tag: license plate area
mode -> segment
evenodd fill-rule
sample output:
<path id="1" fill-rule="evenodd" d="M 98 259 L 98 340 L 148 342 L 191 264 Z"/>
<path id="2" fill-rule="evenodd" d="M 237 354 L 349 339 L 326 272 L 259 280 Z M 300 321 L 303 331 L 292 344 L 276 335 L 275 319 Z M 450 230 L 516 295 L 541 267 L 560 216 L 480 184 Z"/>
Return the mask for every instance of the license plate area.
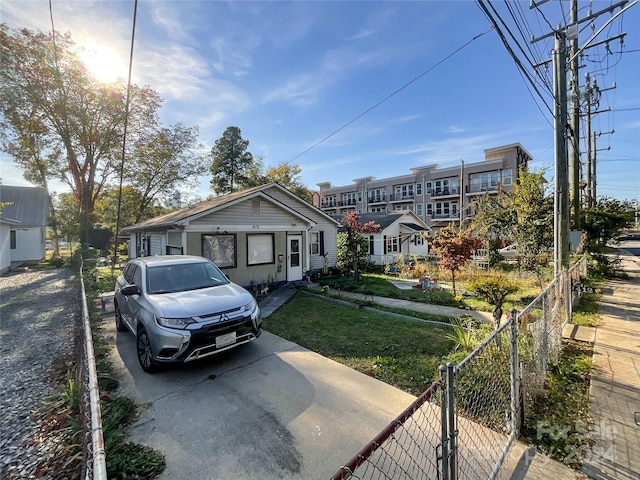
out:
<path id="1" fill-rule="evenodd" d="M 216 348 L 221 348 L 235 343 L 236 341 L 236 332 L 232 332 L 230 333 L 224 334 L 216 337 L 215 342 Z"/>

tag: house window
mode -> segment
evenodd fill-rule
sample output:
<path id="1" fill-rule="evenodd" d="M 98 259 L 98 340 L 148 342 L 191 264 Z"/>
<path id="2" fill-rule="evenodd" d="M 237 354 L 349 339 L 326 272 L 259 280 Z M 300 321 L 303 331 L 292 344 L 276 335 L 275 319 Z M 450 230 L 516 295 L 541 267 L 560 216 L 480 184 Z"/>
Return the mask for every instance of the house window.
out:
<path id="1" fill-rule="evenodd" d="M 416 205 L 416 213 L 418 216 L 422 216 L 423 214 L 423 204 L 421 203 L 417 204 Z"/>
<path id="2" fill-rule="evenodd" d="M 374 255 L 374 239 L 375 239 L 374 235 L 370 235 L 369 238 L 369 252 L 367 252 L 371 255 Z"/>
<path id="3" fill-rule="evenodd" d="M 267 234 L 247 234 L 247 265 L 254 265 L 271 264 L 275 263 L 275 245 L 274 234 L 271 233 Z"/>
<path id="4" fill-rule="evenodd" d="M 387 244 L 387 253 L 396 253 L 399 251 L 398 242 L 398 237 L 392 236 L 388 236 L 387 238 L 386 236 Z"/>
<path id="5" fill-rule="evenodd" d="M 416 193 L 416 195 L 422 195 L 422 183 L 416 183 L 415 189 Z"/>
<path id="6" fill-rule="evenodd" d="M 414 234 L 414 244 L 417 245 L 424 245 L 424 238 L 419 233 L 415 233 L 417 234 Z"/>
<path id="7" fill-rule="evenodd" d="M 312 255 L 316 255 L 320 253 L 320 232 L 311 232 L 310 235 L 310 252 Z"/>
<path id="8" fill-rule="evenodd" d="M 213 234 L 211 235 L 202 235 L 202 256 L 211 260 L 220 268 L 236 268 L 236 236 L 233 234 Z"/>
<path id="9" fill-rule="evenodd" d="M 260 200 L 253 200 L 252 203 L 252 216 L 256 217 L 261 215 L 261 209 Z"/>
<path id="10" fill-rule="evenodd" d="M 16 231 L 15 230 L 11 230 L 10 233 L 10 249 L 16 249 L 17 247 L 16 235 Z"/>
<path id="11" fill-rule="evenodd" d="M 502 172 L 502 183 L 504 186 L 508 186 L 512 185 L 512 171 L 511 169 L 507 169 Z"/>

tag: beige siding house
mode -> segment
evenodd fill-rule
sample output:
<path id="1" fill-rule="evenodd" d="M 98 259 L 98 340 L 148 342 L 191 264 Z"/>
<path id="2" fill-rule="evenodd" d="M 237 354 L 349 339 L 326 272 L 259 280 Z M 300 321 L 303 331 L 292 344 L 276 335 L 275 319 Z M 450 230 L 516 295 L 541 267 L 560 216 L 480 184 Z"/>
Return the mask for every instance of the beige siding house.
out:
<path id="1" fill-rule="evenodd" d="M 129 257 L 153 255 L 178 254 L 202 255 L 214 261 L 232 281 L 247 287 L 283 283 L 302 280 L 310 270 L 321 271 L 335 266 L 337 258 L 337 247 L 336 238 L 338 222 L 319 209 L 299 198 L 279 184 L 273 183 L 242 191 L 220 196 L 123 229 L 124 234 L 130 234 Z"/>

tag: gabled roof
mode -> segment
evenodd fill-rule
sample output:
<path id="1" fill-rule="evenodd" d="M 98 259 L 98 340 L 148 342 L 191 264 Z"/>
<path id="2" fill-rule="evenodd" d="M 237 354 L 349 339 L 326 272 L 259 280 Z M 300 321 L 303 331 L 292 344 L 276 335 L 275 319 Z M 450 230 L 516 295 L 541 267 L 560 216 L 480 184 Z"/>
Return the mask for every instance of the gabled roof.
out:
<path id="1" fill-rule="evenodd" d="M 44 226 L 47 224 L 48 212 L 48 195 L 46 189 L 37 187 L 27 187 L 0 185 L 0 203 L 6 203 L 10 201 L 11 205 L 5 206 L 2 210 L 2 218 L 9 223 L 14 220 L 24 227 L 39 226 Z"/>
<path id="2" fill-rule="evenodd" d="M 431 230 L 426 223 L 425 223 L 411 211 L 407 210 L 402 212 L 394 213 L 366 213 L 358 214 L 358 221 L 362 223 L 367 223 L 372 221 L 376 224 L 380 225 L 381 230 L 384 230 L 391 225 L 398 221 L 401 221 L 401 225 L 407 226 L 413 230 L 418 231 Z M 342 218 L 342 215 L 332 215 L 332 217 L 341 222 Z M 403 222 L 401 220 L 407 220 Z"/>
<path id="3" fill-rule="evenodd" d="M 271 196 L 266 191 L 272 188 L 277 188 L 288 195 L 293 199 L 297 199 L 307 207 L 334 221 L 336 221 L 316 207 L 305 202 L 285 188 L 276 183 L 270 183 L 240 191 L 218 196 L 183 208 L 176 211 L 153 218 L 139 223 L 132 226 L 125 227 L 122 231 L 129 231 L 160 228 L 167 228 L 185 225 L 191 221 L 242 201 L 245 201 L 252 198 L 260 197 L 271 202 L 288 211 L 293 215 L 298 216 L 302 220 L 311 224 L 316 223 L 304 215 L 296 209 L 292 208 Z"/>

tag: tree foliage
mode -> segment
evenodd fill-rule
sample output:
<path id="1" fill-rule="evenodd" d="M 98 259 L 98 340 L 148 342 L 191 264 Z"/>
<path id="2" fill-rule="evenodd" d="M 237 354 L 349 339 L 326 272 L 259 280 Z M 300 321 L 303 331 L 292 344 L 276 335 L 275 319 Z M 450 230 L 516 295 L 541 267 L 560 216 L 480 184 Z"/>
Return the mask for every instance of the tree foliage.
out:
<path id="1" fill-rule="evenodd" d="M 430 239 L 430 247 L 434 249 L 438 256 L 438 265 L 443 268 L 450 271 L 452 276 L 452 285 L 455 296 L 456 292 L 455 273 L 461 270 L 473 255 L 475 251 L 483 245 L 483 240 L 472 235 L 472 230 L 470 229 L 460 231 L 451 224 L 436 233 L 434 237 Z"/>
<path id="2" fill-rule="evenodd" d="M 312 198 L 310 190 L 302 183 L 301 174 L 301 167 L 297 164 L 289 164 L 285 162 L 281 162 L 277 166 L 268 168 L 265 173 L 266 183 L 275 182 L 285 187 L 296 195 L 309 203 L 311 203 Z"/>
<path id="3" fill-rule="evenodd" d="M 503 312 L 502 307 L 508 295 L 515 293 L 521 288 L 515 283 L 510 281 L 504 277 L 497 274 L 489 274 L 477 279 L 471 283 L 471 288 L 479 295 L 483 296 L 488 303 L 494 306 L 493 316 L 496 328 L 499 327 Z"/>
<path id="4" fill-rule="evenodd" d="M 212 163 L 211 168 L 212 179 L 211 180 L 211 188 L 218 194 L 224 194 L 231 193 L 240 189 L 247 184 L 247 175 L 253 164 L 253 156 L 247 149 L 250 142 L 242 138 L 240 127 L 232 126 L 228 126 L 225 130 L 220 138 L 216 140 L 211 152 Z"/>
<path id="5" fill-rule="evenodd" d="M 168 202 L 180 186 L 195 187 L 198 176 L 204 173 L 206 169 L 204 158 L 197 144 L 198 127 L 186 127 L 179 123 L 167 128 L 159 128 L 135 142 L 130 159 L 125 163 L 124 174 L 126 184 L 139 194 L 140 199 L 135 203 L 136 209 L 132 223 L 136 223 L 155 215 L 150 215 L 150 211 L 156 211 L 159 204 Z M 122 227 L 133 224 L 121 222 Z"/>
<path id="6" fill-rule="evenodd" d="M 366 223 L 360 222 L 357 213 L 353 212 L 344 214 L 342 223 L 345 228 L 345 232 L 340 232 L 338 240 L 338 266 L 341 268 L 350 268 L 353 272 L 356 281 L 360 279 L 360 272 L 368 257 L 368 244 L 364 233 L 375 233 L 380 232 L 380 225 L 372 221 Z"/>
<path id="7" fill-rule="evenodd" d="M 524 268 L 533 269 L 538 264 L 542 253 L 547 251 L 553 244 L 553 199 L 545 195 L 543 172 L 530 172 L 524 168 L 519 171 L 518 181 L 509 192 L 501 189 L 497 195 L 487 194 L 475 202 L 474 206 L 475 214 L 472 226 L 482 236 L 497 239 L 506 239 L 514 243 L 521 257 L 521 262 Z"/>
<path id="8" fill-rule="evenodd" d="M 47 159 L 47 174 L 59 176 L 70 186 L 74 194 L 78 213 L 80 237 L 85 243 L 94 217 L 94 204 L 108 178 L 116 172 L 122 145 L 126 110 L 125 105 L 127 86 L 122 83 L 103 84 L 96 81 L 87 71 L 77 55 L 78 49 L 69 35 L 50 34 L 26 29 L 12 31 L 4 23 L 0 27 L 0 54 L 2 61 L 0 72 L 0 104 L 3 120 L 2 127 L 11 133 L 9 141 L 14 147 L 28 143 L 34 135 L 40 140 L 46 141 L 47 149 L 40 158 Z M 135 138 L 157 123 L 157 111 L 161 103 L 157 93 L 148 87 L 130 86 L 130 105 L 128 119 L 128 137 Z M 37 166 L 29 163 L 26 168 Z"/>
<path id="9" fill-rule="evenodd" d="M 633 225 L 634 219 L 634 207 L 632 203 L 628 201 L 621 201 L 607 197 L 600 197 L 593 208 L 589 209 L 584 212 L 583 230 L 586 235 L 586 248 L 590 251 L 595 251 L 602 248 L 610 241 L 615 239 L 627 228 Z"/>

